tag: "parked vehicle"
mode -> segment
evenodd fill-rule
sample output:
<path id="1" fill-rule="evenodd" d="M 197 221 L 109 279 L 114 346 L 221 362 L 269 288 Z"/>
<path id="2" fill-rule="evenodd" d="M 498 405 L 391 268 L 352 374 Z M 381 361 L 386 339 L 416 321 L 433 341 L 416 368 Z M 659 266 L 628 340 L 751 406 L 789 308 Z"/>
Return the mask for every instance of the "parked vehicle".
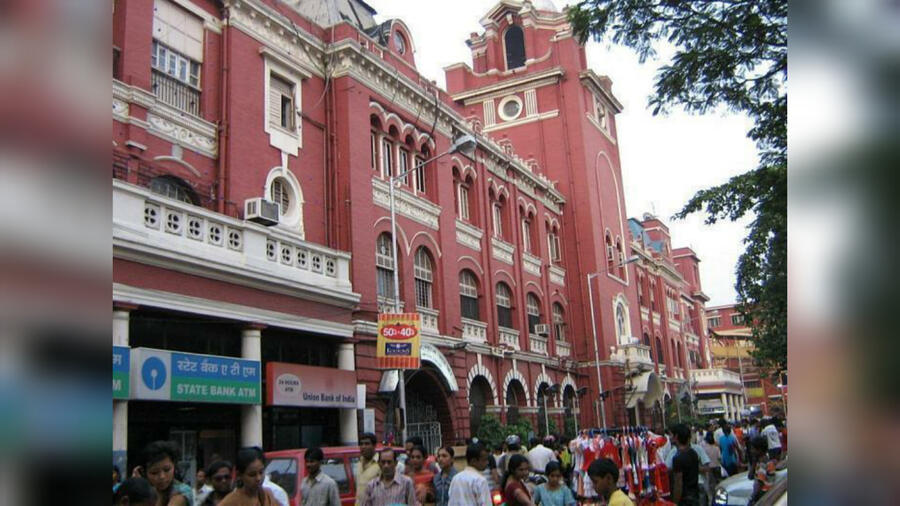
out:
<path id="1" fill-rule="evenodd" d="M 746 470 L 742 472 L 727 478 L 720 482 L 716 488 L 713 504 L 715 506 L 745 506 L 748 504 L 753 491 L 753 480 L 750 479 Z M 776 472 L 775 483 L 779 483 L 787 478 L 787 460 L 786 458 L 776 465 Z"/>
<path id="2" fill-rule="evenodd" d="M 306 474 L 305 461 L 305 448 L 266 452 L 267 467 L 265 471 L 272 481 L 284 488 L 288 495 L 291 506 L 300 506 L 300 485 Z M 347 506 L 355 504 L 356 482 L 355 469 L 360 457 L 359 446 L 348 446 L 344 447 L 322 447 L 325 458 L 321 466 L 321 471 L 332 478 L 337 483 L 342 505 Z M 404 448 L 394 448 L 399 455 L 404 453 Z M 381 451 L 383 447 L 377 447 L 376 452 Z"/>

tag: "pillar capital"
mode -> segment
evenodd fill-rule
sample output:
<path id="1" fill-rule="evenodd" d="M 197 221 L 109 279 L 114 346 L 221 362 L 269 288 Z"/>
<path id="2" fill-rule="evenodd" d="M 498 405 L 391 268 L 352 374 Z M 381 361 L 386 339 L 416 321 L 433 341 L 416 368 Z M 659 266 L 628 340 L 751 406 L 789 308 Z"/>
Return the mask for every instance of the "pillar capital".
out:
<path id="1" fill-rule="evenodd" d="M 113 312 L 128 312 L 133 311 L 138 309 L 139 307 L 138 305 L 129 303 L 121 302 L 117 302 L 113 301 Z"/>
<path id="2" fill-rule="evenodd" d="M 260 330 L 260 331 L 268 327 L 266 326 L 268 325 L 258 322 L 247 322 L 243 327 L 244 330 Z"/>

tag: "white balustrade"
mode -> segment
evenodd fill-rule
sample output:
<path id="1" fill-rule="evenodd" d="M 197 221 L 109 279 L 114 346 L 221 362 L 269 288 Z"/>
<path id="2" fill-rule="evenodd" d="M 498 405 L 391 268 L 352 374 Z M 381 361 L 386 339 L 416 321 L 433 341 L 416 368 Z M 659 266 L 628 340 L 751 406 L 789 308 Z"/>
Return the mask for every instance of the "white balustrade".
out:
<path id="1" fill-rule="evenodd" d="M 487 327 L 486 323 L 480 321 L 463 318 L 461 320 L 463 329 L 462 336 L 464 341 L 483 343 L 486 342 Z"/>
<path id="2" fill-rule="evenodd" d="M 529 334 L 529 347 L 530 351 L 540 354 L 545 355 L 547 354 L 547 347 L 548 339 L 543 337 L 538 336 L 533 334 Z"/>
<path id="3" fill-rule="evenodd" d="M 499 339 L 499 344 L 507 346 L 517 350 L 520 349 L 519 344 L 519 330 L 511 329 L 503 327 L 498 327 Z"/>

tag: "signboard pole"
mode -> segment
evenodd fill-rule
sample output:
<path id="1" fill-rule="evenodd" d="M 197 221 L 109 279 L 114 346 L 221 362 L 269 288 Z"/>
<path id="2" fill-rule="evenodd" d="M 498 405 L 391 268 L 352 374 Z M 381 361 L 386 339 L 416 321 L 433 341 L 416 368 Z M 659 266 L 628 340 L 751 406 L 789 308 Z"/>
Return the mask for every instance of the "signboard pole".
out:
<path id="1" fill-rule="evenodd" d="M 399 264 L 398 260 L 396 226 L 395 201 L 394 187 L 396 178 L 392 177 L 389 180 L 389 193 L 391 221 L 391 238 L 393 266 L 394 312 L 401 313 L 399 294 L 399 277 L 398 270 Z M 404 369 L 397 369 L 398 376 L 399 398 L 402 422 L 401 431 L 401 439 L 400 444 L 404 444 L 407 438 L 406 425 L 406 400 Z"/>

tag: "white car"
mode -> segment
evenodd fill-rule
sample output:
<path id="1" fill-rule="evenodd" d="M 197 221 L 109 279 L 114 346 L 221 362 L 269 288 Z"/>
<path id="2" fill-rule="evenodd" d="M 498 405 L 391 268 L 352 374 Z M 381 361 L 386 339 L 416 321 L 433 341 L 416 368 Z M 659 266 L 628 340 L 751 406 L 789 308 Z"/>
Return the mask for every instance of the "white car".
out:
<path id="1" fill-rule="evenodd" d="M 727 478 L 722 481 L 717 485 L 713 500 L 713 506 L 747 506 L 753 492 L 754 481 L 749 479 L 747 470 L 742 472 Z M 775 484 L 787 478 L 787 460 L 786 458 L 776 465 L 776 471 Z"/>

